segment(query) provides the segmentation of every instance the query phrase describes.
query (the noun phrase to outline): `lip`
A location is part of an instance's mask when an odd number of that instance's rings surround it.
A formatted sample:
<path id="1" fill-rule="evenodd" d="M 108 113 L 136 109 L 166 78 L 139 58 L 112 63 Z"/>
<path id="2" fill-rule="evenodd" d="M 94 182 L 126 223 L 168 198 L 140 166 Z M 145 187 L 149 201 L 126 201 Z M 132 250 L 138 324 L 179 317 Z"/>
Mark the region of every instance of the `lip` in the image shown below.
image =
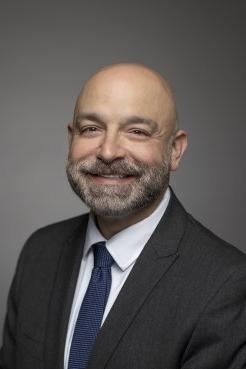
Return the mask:
<path id="1" fill-rule="evenodd" d="M 126 176 L 108 175 L 96 175 L 88 173 L 87 175 L 89 176 L 91 180 L 97 184 L 106 184 L 117 185 L 130 183 L 135 177 L 133 176 Z"/>

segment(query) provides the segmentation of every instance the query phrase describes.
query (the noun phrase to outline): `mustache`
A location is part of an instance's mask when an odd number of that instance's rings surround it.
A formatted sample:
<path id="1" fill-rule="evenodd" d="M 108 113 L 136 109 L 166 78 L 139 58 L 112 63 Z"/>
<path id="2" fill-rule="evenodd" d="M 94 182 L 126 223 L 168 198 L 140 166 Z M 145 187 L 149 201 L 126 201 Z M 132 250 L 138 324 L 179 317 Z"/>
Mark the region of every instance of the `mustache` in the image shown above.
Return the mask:
<path id="1" fill-rule="evenodd" d="M 68 160 L 68 167 L 71 166 L 76 167 L 77 172 L 80 172 L 84 174 L 101 175 L 108 175 L 129 176 L 133 176 L 138 177 L 142 176 L 145 171 L 150 168 L 148 166 L 142 163 L 135 160 L 134 161 L 126 159 L 118 159 L 109 163 L 103 161 L 99 159 L 79 159 L 75 161 Z"/>

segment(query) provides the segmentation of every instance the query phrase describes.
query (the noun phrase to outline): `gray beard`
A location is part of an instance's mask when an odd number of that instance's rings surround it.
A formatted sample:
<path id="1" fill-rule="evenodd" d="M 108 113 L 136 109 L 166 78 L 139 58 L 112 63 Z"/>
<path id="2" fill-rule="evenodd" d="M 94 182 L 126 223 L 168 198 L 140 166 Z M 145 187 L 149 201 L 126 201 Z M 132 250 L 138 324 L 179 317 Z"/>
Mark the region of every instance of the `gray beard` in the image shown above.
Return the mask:
<path id="1" fill-rule="evenodd" d="M 169 155 L 167 160 L 163 160 L 161 164 L 152 167 L 135 160 L 121 159 L 117 159 L 109 163 L 104 162 L 102 159 L 80 159 L 75 161 L 69 160 L 66 167 L 66 171 L 69 182 L 73 190 L 84 203 L 97 215 L 108 217 L 121 217 L 126 216 L 148 206 L 164 193 L 169 184 L 170 166 Z M 130 183 L 124 184 L 96 184 L 87 174 L 89 173 L 96 175 L 104 174 L 119 175 L 131 175 L 135 177 Z"/>

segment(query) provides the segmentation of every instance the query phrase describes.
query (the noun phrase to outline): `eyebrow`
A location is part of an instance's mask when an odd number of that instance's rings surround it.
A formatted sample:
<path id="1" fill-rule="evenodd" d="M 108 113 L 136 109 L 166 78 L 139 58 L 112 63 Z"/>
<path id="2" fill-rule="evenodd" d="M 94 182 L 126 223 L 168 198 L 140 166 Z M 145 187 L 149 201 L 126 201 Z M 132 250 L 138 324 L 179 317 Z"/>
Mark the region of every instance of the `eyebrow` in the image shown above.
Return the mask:
<path id="1" fill-rule="evenodd" d="M 136 123 L 141 124 L 145 124 L 151 127 L 152 128 L 157 128 L 158 126 L 157 122 L 150 118 L 143 117 L 134 115 L 127 118 L 124 122 L 126 124 L 132 124 Z"/>
<path id="2" fill-rule="evenodd" d="M 154 129 L 158 127 L 158 125 L 156 121 L 150 118 L 140 116 L 136 115 L 132 115 L 121 121 L 121 124 L 126 125 L 137 123 L 138 124 L 144 124 L 149 126 Z M 105 125 L 105 123 L 104 119 L 97 114 L 95 113 L 80 113 L 75 119 L 75 124 L 77 125 L 83 120 L 87 120 L 101 124 Z"/>
<path id="3" fill-rule="evenodd" d="M 91 122 L 96 122 L 100 124 L 105 124 L 105 123 L 101 117 L 98 114 L 94 113 L 80 113 L 75 119 L 75 124 L 78 125 L 81 121 L 86 120 L 93 121 Z"/>

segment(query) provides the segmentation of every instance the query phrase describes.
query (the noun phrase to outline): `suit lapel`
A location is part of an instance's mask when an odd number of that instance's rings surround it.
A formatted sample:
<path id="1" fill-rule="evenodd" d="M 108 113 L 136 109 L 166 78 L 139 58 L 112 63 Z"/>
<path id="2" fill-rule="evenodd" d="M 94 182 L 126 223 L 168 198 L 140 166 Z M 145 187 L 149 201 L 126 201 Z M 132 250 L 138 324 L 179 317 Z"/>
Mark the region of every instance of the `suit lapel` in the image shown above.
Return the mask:
<path id="1" fill-rule="evenodd" d="M 45 345 L 45 369 L 64 368 L 64 353 L 67 329 L 72 303 L 81 262 L 88 220 L 88 215 L 86 215 L 81 217 L 81 224 L 76 229 L 70 239 L 66 240 L 62 249 L 59 262 L 57 269 L 55 282 L 53 287 L 48 316 Z"/>
<path id="2" fill-rule="evenodd" d="M 184 233 L 186 222 L 186 213 L 176 198 L 172 193 L 172 198 L 166 211 L 164 216 L 150 239 L 144 248 L 115 302 L 105 322 L 98 335 L 88 367 L 88 369 L 93 369 L 104 368 L 119 343 L 120 340 L 143 304 L 160 279 L 166 274 L 178 257 L 178 247 Z"/>

